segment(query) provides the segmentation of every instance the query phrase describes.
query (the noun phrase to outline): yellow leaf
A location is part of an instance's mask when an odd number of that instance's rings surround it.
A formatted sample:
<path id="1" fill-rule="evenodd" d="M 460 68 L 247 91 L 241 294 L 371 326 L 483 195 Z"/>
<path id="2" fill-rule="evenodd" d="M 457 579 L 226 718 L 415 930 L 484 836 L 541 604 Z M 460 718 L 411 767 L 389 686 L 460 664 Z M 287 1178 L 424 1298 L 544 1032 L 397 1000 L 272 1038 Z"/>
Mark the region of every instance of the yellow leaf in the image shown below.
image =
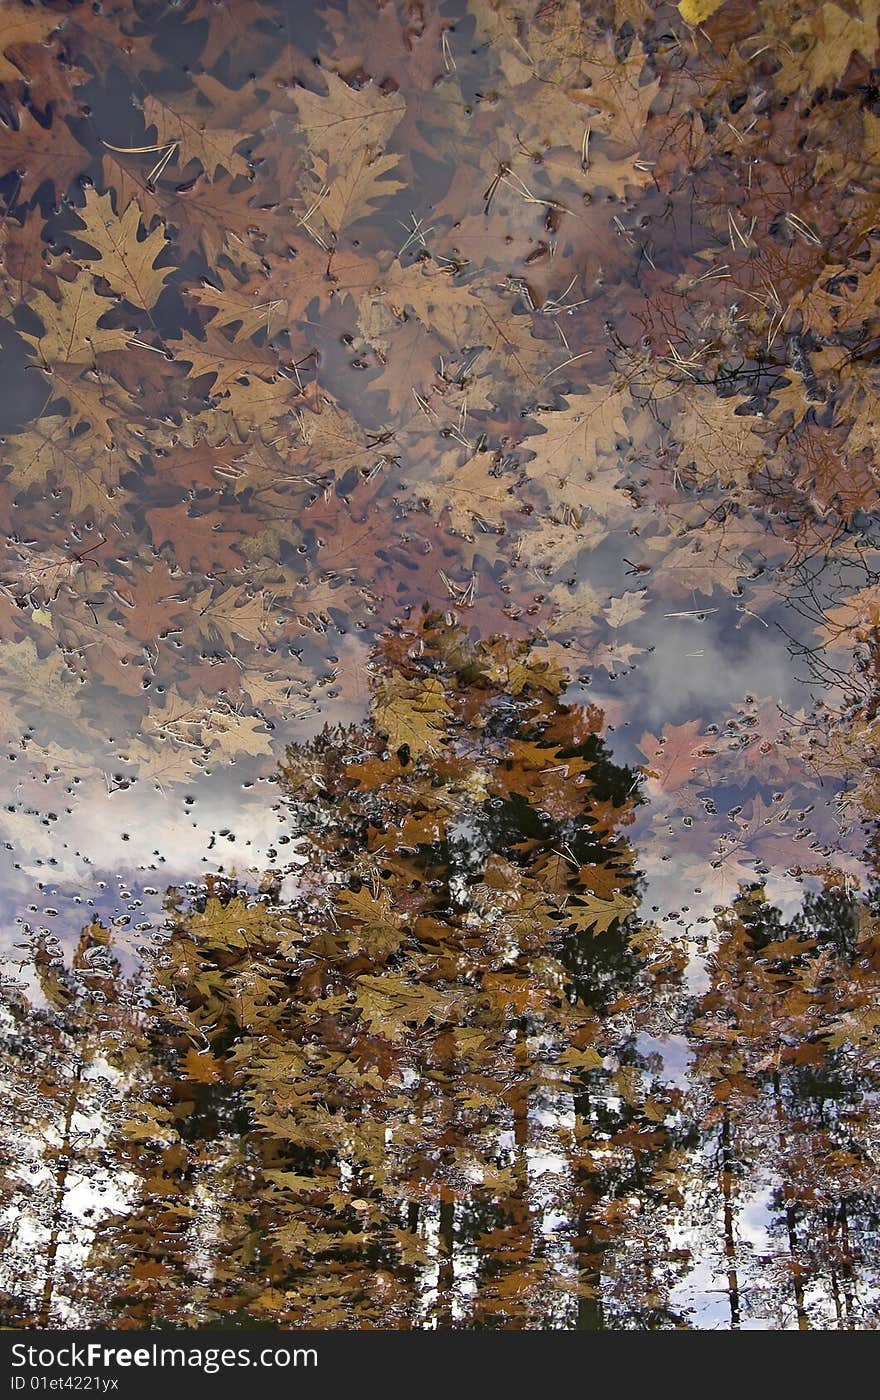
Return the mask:
<path id="1" fill-rule="evenodd" d="M 375 722 L 379 730 L 388 736 L 389 747 L 396 750 L 406 743 L 413 757 L 426 753 L 438 753 L 442 737 L 442 726 L 451 712 L 446 700 L 442 683 L 436 679 L 427 679 L 421 682 L 408 682 L 398 670 L 389 678 L 383 678 L 377 687 L 373 707 Z"/>
<path id="2" fill-rule="evenodd" d="M 603 1057 L 593 1046 L 580 1050 L 570 1046 L 559 1058 L 557 1064 L 577 1070 L 589 1070 L 603 1068 Z"/>
<path id="3" fill-rule="evenodd" d="M 722 6 L 725 0 L 680 0 L 678 7 L 680 14 L 687 24 L 696 26 L 701 24 Z"/>
<path id="4" fill-rule="evenodd" d="M 565 910 L 566 922 L 574 924 L 579 930 L 597 935 L 607 932 L 616 921 L 624 921 L 639 903 L 636 897 L 617 892 L 608 899 L 602 899 L 590 894 L 586 894 L 568 904 Z"/>
<path id="5" fill-rule="evenodd" d="M 185 1067 L 187 1078 L 195 1082 L 209 1084 L 217 1082 L 221 1077 L 217 1061 L 211 1052 L 200 1052 L 191 1047 L 185 1058 Z"/>

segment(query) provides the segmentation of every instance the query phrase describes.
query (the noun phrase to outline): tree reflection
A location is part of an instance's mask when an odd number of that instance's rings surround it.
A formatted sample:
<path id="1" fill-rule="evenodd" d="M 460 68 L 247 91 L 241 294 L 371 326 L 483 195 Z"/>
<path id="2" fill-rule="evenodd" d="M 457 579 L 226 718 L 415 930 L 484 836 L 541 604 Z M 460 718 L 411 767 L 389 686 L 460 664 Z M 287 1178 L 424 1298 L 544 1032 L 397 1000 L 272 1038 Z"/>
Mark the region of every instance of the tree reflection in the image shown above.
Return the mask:
<path id="1" fill-rule="evenodd" d="M 66 960 L 60 947 L 44 935 L 32 937 L 29 946 L 32 987 L 29 995 L 17 984 L 4 982 L 2 1006 L 2 1054 L 5 1090 L 0 1127 L 4 1152 L 3 1248 L 0 1269 L 3 1325 L 49 1328 L 92 1318 L 80 1272 L 102 1197 L 113 1190 L 115 1166 L 108 1153 L 107 1137 L 118 1111 L 118 1085 L 133 1074 L 145 1047 L 132 982 L 123 976 L 107 930 L 97 920 L 84 928 L 71 955 Z"/>
<path id="2" fill-rule="evenodd" d="M 7 1318 L 25 1326 L 96 1320 L 122 1327 L 225 1325 L 329 1328 L 644 1329 L 696 1326 L 689 1297 L 724 1289 L 727 1326 L 868 1328 L 877 1321 L 876 1036 L 880 934 L 875 897 L 857 899 L 832 876 L 787 920 L 758 884 L 746 887 L 717 918 L 717 937 L 690 992 L 682 947 L 640 916 L 640 876 L 626 832 L 640 798 L 638 774 L 610 759 L 599 710 L 566 702 L 563 677 L 538 648 L 505 640 L 477 641 L 430 613 L 388 634 L 373 656 L 370 718 L 289 749 L 279 777 L 305 863 L 267 874 L 256 891 L 220 875 L 167 893 L 167 927 L 133 978 L 124 978 L 101 925 L 87 927 L 69 965 L 43 941 L 32 943 L 34 992 L 8 991 L 3 1045 L 15 1093 L 30 1104 L 9 1186 L 20 1194 L 19 1239 L 6 1245 L 19 1279 L 7 1289 Z M 658 1047 L 672 1029 L 690 1046 L 687 1080 L 673 1081 Z M 114 1188 L 88 1220 L 73 1179 Z"/>
<path id="3" fill-rule="evenodd" d="M 636 799 L 637 775 L 612 763 L 603 744 L 601 713 L 562 702 L 563 676 L 536 651 L 507 641 L 473 644 L 463 631 L 429 615 L 386 639 L 374 660 L 372 721 L 289 750 L 282 774 L 296 831 L 308 837 L 309 857 L 290 900 L 279 904 L 277 886 L 256 900 L 223 880 L 172 907 L 170 934 L 148 973 L 157 1017 L 155 1102 L 172 1111 L 175 1141 L 149 1143 L 128 1166 L 140 1176 L 138 1205 L 106 1223 L 105 1238 L 120 1264 L 116 1305 L 124 1321 L 229 1319 L 323 1327 L 570 1327 L 627 1326 L 680 1325 L 666 1295 L 681 1258 L 665 1237 L 665 1210 L 673 1200 L 677 1097 L 661 1085 L 631 1031 L 642 1003 L 680 971 L 680 961 L 636 920 L 637 876 L 624 832 Z"/>
<path id="4" fill-rule="evenodd" d="M 870 1260 L 876 1259 L 876 1133 L 871 1124 L 877 1088 L 877 1058 L 868 1028 L 876 1015 L 879 962 L 876 923 L 869 907 L 831 885 L 820 895 L 806 897 L 801 912 L 789 922 L 767 901 L 762 887 L 745 888 L 721 923 L 720 941 L 707 966 L 711 984 L 694 1008 L 689 1029 L 693 1045 L 694 1113 L 701 1130 L 702 1177 L 717 1180 L 716 1217 L 724 1224 L 717 1253 L 723 1256 L 732 1328 L 750 1316 L 770 1317 L 776 1326 L 864 1327 L 877 1315 Z M 742 1239 L 744 1214 L 750 1205 L 754 1233 L 756 1201 L 767 1200 L 764 1236 L 750 1259 Z M 867 1264 L 866 1278 L 857 1282 L 857 1263 Z"/>

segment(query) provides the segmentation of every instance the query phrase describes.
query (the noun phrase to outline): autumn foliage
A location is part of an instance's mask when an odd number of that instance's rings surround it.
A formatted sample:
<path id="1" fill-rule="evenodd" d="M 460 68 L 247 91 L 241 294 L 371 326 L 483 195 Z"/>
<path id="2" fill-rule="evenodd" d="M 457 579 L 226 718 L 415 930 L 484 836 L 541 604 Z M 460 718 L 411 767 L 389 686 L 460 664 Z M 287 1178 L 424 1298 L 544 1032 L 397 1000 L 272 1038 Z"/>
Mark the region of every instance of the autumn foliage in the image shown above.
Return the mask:
<path id="1" fill-rule="evenodd" d="M 4 982 L 3 1042 L 24 1131 L 8 1118 L 6 1319 L 9 1325 L 271 1323 L 322 1328 L 876 1326 L 875 1059 L 880 582 L 876 429 L 880 202 L 878 1 L 582 0 L 189 0 L 7 1 L 0 6 L 0 363 L 6 388 L 0 448 L 0 736 L 12 779 L 0 822 L 23 927 Z M 186 880 L 161 877 L 163 832 L 125 875 L 126 913 L 86 920 L 80 902 L 100 900 L 94 814 L 133 792 L 148 824 L 237 790 L 243 831 L 264 796 L 283 838 L 255 868 L 250 836 Z M 55 874 L 76 922 L 54 938 L 40 920 L 57 920 Z M 90 1215 L 70 1205 L 86 1181 Z"/>

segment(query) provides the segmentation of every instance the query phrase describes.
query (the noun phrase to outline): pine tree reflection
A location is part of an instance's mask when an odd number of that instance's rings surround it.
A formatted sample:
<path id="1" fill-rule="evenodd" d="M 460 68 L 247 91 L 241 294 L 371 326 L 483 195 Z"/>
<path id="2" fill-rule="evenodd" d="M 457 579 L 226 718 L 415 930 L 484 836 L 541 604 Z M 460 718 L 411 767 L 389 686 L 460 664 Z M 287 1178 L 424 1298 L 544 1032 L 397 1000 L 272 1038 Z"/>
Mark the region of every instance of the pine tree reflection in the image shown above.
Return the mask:
<path id="1" fill-rule="evenodd" d="M 213 881 L 198 900 L 176 904 L 166 945 L 151 970 L 152 992 L 165 1029 L 156 1041 L 158 1100 L 172 1108 L 177 1138 L 138 1154 L 141 1200 L 105 1227 L 120 1265 L 116 1307 L 127 1321 L 229 1319 L 323 1327 L 568 1327 L 680 1325 L 667 1293 L 680 1259 L 664 1234 L 664 1211 L 673 1197 L 677 1097 L 657 1083 L 630 1030 L 641 1000 L 681 969 L 636 920 L 637 878 L 623 831 L 637 798 L 635 774 L 611 762 L 601 738 L 602 714 L 562 703 L 563 675 L 521 643 L 473 644 L 463 632 L 429 615 L 386 639 L 375 662 L 373 722 L 289 750 L 283 774 L 297 831 L 308 835 L 311 857 L 290 903 L 248 899 L 233 884 Z"/>

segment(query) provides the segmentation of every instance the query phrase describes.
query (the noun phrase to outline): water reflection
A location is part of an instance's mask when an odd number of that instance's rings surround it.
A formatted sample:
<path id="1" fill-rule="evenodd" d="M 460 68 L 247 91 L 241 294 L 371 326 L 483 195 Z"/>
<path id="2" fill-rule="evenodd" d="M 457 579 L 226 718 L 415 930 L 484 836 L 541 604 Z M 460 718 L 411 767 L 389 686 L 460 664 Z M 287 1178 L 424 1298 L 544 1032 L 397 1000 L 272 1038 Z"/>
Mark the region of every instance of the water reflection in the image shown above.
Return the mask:
<path id="1" fill-rule="evenodd" d="M 166 929 L 127 978 L 100 921 L 86 927 L 69 966 L 56 939 L 31 940 L 40 1001 L 7 995 L 8 1046 L 20 1078 L 41 1066 L 27 1156 L 12 1173 L 38 1190 L 18 1216 L 16 1316 L 37 1323 L 98 1316 L 122 1326 L 281 1322 L 300 1327 L 672 1328 L 720 1325 L 713 1295 L 726 1293 L 725 1326 L 870 1326 L 875 1313 L 874 1093 L 878 938 L 872 897 L 859 901 L 832 878 L 789 919 L 752 883 L 715 920 L 717 937 L 694 990 L 685 946 L 649 920 L 630 830 L 645 797 L 632 770 L 612 760 L 600 711 L 562 702 L 563 675 L 537 650 L 505 641 L 474 645 L 462 629 L 428 616 L 388 638 L 375 664 L 373 719 L 289 748 L 279 779 L 303 855 L 294 887 L 268 877 L 259 892 L 221 876 L 166 892 Z M 33 1039 L 24 1060 L 14 1029 L 26 1021 Z"/>
<path id="2" fill-rule="evenodd" d="M 0 596 L 4 1041 L 9 1076 L 6 1319 L 12 1323 L 278 1321 L 323 1327 L 873 1327 L 876 1317 L 873 1157 L 878 579 L 875 527 L 875 106 L 865 25 L 828 44 L 822 16 L 726 4 L 693 29 L 674 6 L 495 3 L 302 5 L 133 4 L 112 14 L 52 0 L 0 38 L 2 444 Z"/>

